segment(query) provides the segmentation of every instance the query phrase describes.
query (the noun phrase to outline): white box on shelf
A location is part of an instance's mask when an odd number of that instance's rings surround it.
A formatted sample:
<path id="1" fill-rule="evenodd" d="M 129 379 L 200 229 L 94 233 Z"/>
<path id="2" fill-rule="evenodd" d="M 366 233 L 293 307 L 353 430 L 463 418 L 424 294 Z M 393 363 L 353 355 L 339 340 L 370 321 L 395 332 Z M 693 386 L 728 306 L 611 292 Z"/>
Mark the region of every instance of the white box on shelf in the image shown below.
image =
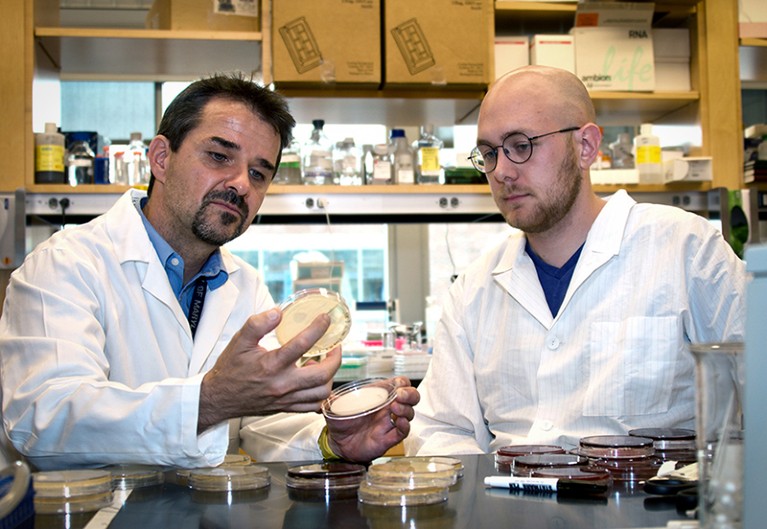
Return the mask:
<path id="1" fill-rule="evenodd" d="M 690 34 L 688 28 L 656 28 L 652 30 L 653 44 L 653 51 L 655 59 L 660 59 L 683 58 L 689 60 L 690 56 Z"/>
<path id="2" fill-rule="evenodd" d="M 654 64 L 655 72 L 655 91 L 691 91 L 691 82 L 689 60 L 681 59 L 656 59 Z"/>
<path id="3" fill-rule="evenodd" d="M 576 69 L 574 43 L 574 39 L 572 35 L 563 35 L 556 34 L 552 35 L 534 35 L 530 45 L 530 64 L 535 65 L 541 65 L 555 67 L 567 70 L 575 74 Z"/>
<path id="4" fill-rule="evenodd" d="M 699 182 L 712 180 L 712 157 L 680 157 L 664 161 L 664 182 L 689 181 Z"/>
<path id="5" fill-rule="evenodd" d="M 606 27 L 574 27 L 572 31 L 575 43 L 576 73 L 590 91 L 655 91 L 655 75 L 652 32 L 650 28 Z"/>
<path id="6" fill-rule="evenodd" d="M 614 185 L 635 184 L 639 184 L 639 174 L 637 169 L 633 168 L 631 169 L 608 169 L 594 170 L 590 171 L 591 183 L 594 185 Z"/>
<path id="7" fill-rule="evenodd" d="M 495 63 L 495 77 L 496 79 L 505 73 L 520 67 L 525 66 L 530 64 L 530 41 L 528 36 L 496 36 L 494 45 Z"/>

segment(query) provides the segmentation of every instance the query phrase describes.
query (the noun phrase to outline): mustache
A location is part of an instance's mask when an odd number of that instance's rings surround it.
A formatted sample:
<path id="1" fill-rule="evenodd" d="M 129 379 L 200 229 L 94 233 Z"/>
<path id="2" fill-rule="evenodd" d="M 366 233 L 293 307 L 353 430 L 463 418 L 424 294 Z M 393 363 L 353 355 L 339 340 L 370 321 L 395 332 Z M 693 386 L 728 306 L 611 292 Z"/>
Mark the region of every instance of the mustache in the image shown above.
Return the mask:
<path id="1" fill-rule="evenodd" d="M 216 200 L 219 200 L 232 205 L 242 212 L 243 216 L 247 217 L 249 211 L 249 207 L 245 202 L 243 197 L 237 194 L 232 188 L 222 191 L 213 191 L 206 195 L 204 202 L 203 207 Z"/>

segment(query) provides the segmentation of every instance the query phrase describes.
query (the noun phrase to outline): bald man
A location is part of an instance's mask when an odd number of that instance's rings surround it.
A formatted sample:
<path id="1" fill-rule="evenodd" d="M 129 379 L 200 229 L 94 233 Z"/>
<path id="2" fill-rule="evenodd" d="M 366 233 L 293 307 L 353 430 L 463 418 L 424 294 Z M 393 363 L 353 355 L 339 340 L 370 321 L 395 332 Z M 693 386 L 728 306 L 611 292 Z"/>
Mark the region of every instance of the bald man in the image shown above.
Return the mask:
<path id="1" fill-rule="evenodd" d="M 572 449 L 583 436 L 621 434 L 640 427 L 694 428 L 694 362 L 686 347 L 692 342 L 743 341 L 745 268 L 721 235 L 706 219 L 675 207 L 637 203 L 623 190 L 602 199 L 592 189 L 589 170 L 597 155 L 601 137 L 590 95 L 577 77 L 566 71 L 536 66 L 514 70 L 491 85 L 479 112 L 477 145 L 470 156 L 475 167 L 485 173 L 499 211 L 514 230 L 508 238 L 472 263 L 450 288 L 436 332 L 431 366 L 419 388 L 421 397 L 405 448 L 410 455 L 488 453 L 511 444 L 553 444 Z"/>

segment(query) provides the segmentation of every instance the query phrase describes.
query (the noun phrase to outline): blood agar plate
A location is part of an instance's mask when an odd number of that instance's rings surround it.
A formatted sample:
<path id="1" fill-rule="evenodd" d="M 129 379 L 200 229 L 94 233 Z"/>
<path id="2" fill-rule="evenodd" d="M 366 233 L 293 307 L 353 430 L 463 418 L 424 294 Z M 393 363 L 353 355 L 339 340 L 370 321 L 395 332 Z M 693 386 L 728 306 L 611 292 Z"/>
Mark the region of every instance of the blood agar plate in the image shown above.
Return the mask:
<path id="1" fill-rule="evenodd" d="M 288 468 L 286 476 L 286 485 L 292 498 L 299 499 L 341 499 L 355 497 L 360 484 L 365 475 L 365 466 L 356 464 L 339 462 L 326 462 L 313 464 L 299 465 Z"/>
<path id="2" fill-rule="evenodd" d="M 342 385 L 332 392 L 330 396 L 322 403 L 322 412 L 328 419 L 341 420 L 358 418 L 377 411 L 390 404 L 396 397 L 396 386 L 386 378 L 367 378 Z"/>
<path id="3" fill-rule="evenodd" d="M 303 356 L 309 358 L 320 356 L 330 351 L 341 343 L 349 333 L 351 326 L 351 315 L 348 307 L 340 294 L 323 288 L 300 290 L 291 296 L 281 305 L 282 315 L 282 320 L 275 330 L 276 337 L 280 344 L 284 345 L 308 327 L 317 316 L 324 313 L 330 316 L 330 325 L 325 333 Z"/>

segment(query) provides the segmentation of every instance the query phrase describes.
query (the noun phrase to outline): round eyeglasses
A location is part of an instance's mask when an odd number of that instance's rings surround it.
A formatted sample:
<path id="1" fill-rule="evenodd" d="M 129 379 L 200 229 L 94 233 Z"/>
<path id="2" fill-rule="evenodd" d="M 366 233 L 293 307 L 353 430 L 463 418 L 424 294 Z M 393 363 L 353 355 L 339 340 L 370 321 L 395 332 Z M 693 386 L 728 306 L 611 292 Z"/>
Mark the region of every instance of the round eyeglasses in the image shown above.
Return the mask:
<path id="1" fill-rule="evenodd" d="M 472 150 L 468 159 L 477 170 L 483 173 L 490 173 L 496 168 L 499 148 L 503 150 L 505 156 L 512 162 L 516 164 L 522 164 L 526 162 L 531 158 L 533 151 L 534 141 L 551 135 L 579 130 L 582 127 L 569 127 L 563 129 L 531 137 L 519 132 L 511 134 L 504 139 L 502 144 L 498 146 L 478 145 Z"/>

